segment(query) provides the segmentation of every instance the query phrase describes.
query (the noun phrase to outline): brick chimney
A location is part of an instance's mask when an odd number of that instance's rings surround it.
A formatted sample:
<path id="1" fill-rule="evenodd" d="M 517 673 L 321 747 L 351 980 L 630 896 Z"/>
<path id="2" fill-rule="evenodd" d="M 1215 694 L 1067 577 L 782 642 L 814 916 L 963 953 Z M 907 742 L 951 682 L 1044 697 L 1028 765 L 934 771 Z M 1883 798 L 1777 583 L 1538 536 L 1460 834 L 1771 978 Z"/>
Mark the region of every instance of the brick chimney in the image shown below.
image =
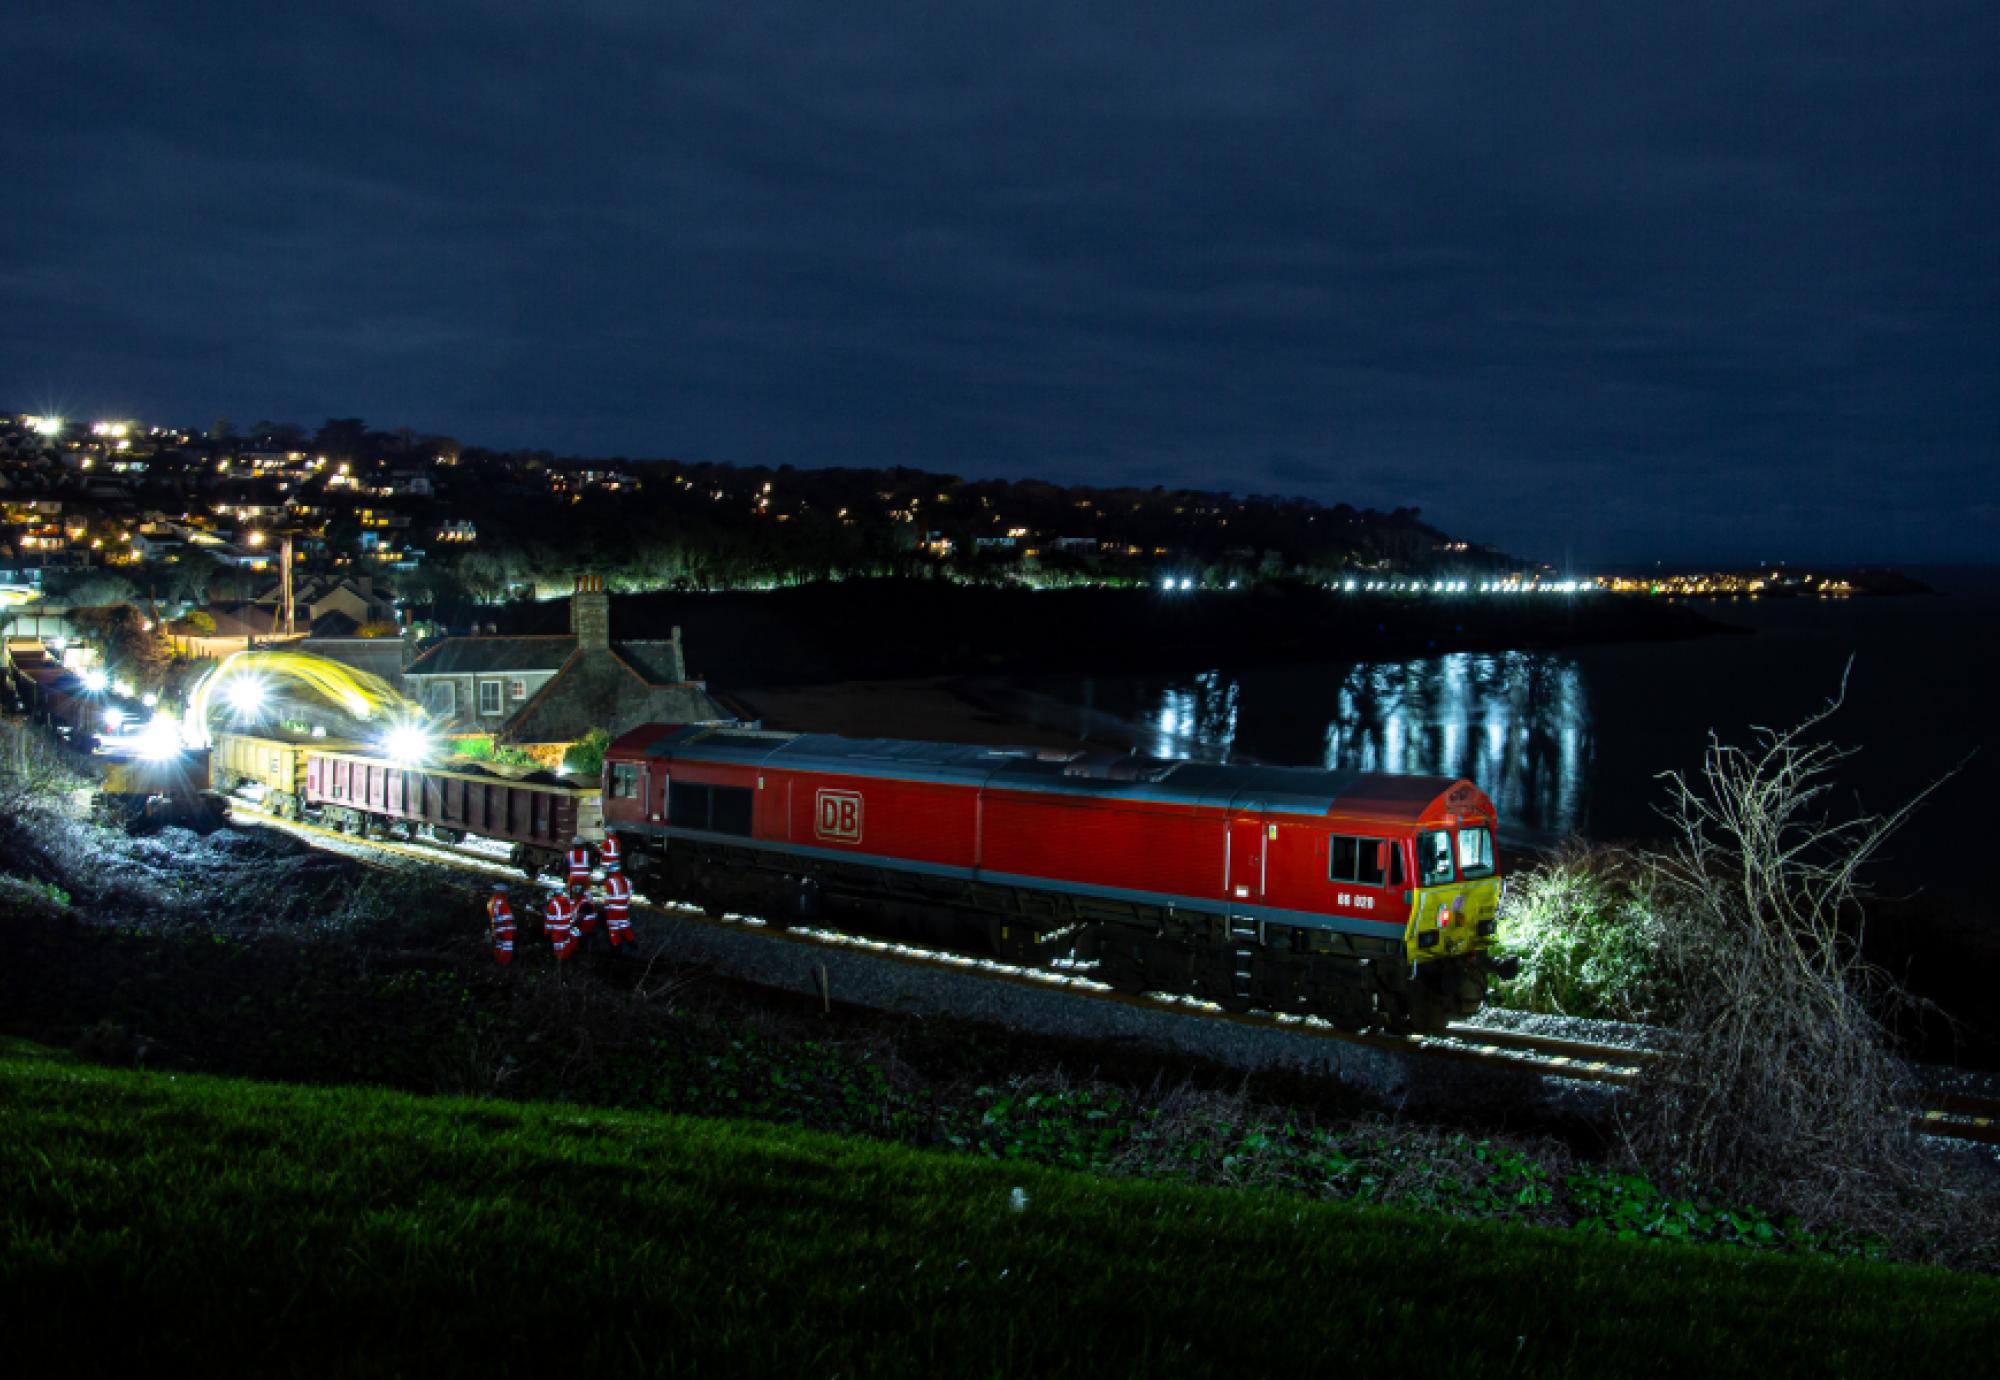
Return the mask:
<path id="1" fill-rule="evenodd" d="M 609 598 L 602 576 L 579 576 L 576 581 L 571 603 L 570 629 L 582 650 L 609 650 Z"/>

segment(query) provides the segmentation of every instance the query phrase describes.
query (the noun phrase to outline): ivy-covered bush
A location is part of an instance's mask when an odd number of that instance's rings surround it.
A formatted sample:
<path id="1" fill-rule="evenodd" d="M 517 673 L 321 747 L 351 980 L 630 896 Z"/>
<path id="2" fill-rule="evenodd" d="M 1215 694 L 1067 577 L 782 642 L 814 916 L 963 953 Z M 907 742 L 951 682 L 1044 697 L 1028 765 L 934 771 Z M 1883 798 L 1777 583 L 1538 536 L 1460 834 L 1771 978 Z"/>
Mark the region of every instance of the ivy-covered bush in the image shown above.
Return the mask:
<path id="1" fill-rule="evenodd" d="M 1658 1018 L 1672 1005 L 1670 986 L 1661 963 L 1660 918 L 1655 885 L 1643 863 L 1623 848 L 1574 844 L 1564 847 L 1545 863 L 1509 877 L 1500 917 L 1500 931 L 1506 951 L 1521 961 L 1517 979 L 1494 986 L 1494 1000 L 1500 1005 L 1553 1014 L 1640 1021 Z"/>
<path id="2" fill-rule="evenodd" d="M 569 748 L 563 759 L 564 770 L 571 775 L 593 778 L 601 775 L 604 757 L 611 740 L 609 732 L 602 728 L 594 728 Z"/>

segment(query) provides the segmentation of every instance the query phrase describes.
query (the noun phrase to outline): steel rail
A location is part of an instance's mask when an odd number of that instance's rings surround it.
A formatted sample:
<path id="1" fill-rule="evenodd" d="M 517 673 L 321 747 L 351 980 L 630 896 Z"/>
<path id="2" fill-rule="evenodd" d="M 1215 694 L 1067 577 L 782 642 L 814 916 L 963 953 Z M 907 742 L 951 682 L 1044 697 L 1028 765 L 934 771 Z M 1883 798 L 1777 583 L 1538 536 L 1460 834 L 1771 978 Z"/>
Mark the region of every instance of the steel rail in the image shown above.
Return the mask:
<path id="1" fill-rule="evenodd" d="M 914 947 L 897 941 L 801 926 L 780 928 L 755 917 L 711 915 L 686 903 L 634 898 L 633 909 L 719 928 L 759 928 L 766 939 L 809 947 L 864 950 L 879 959 L 915 967 L 963 973 L 1042 990 L 1054 987 L 1096 1000 L 1259 1028 L 1278 1029 L 1391 1051 L 1477 1064 L 1550 1077 L 1620 1085 L 1632 1083 L 1646 1066 L 1664 1057 L 1663 1052 L 1455 1022 L 1443 1035 L 1406 1035 L 1342 1029 L 1318 1017 L 1262 1012 L 1231 1012 L 1194 997 L 1120 991 L 1087 976 Z M 411 844 L 346 833 L 313 823 L 288 819 L 232 795 L 228 804 L 290 833 L 319 837 L 437 867 L 519 880 L 521 867 L 442 843 Z M 1955 1093 L 1928 1094 L 1911 1122 L 1923 1135 L 2000 1144 L 2000 1100 Z M 343 853 L 367 864 L 366 856 Z"/>
<path id="2" fill-rule="evenodd" d="M 884 960 L 941 971 L 971 973 L 1005 983 L 1045 990 L 1054 987 L 1096 999 L 1154 1011 L 1167 1011 L 1258 1028 L 1280 1029 L 1387 1050 L 1594 1081 L 1623 1082 L 1632 1072 L 1583 1053 L 1574 1056 L 1487 1044 L 1469 1044 L 1455 1038 L 1347 1030 L 1311 1015 L 1225 1011 L 1201 999 L 1180 994 L 1123 992 L 1086 975 L 1010 964 L 993 959 L 920 948 L 889 939 L 803 926 L 777 927 L 758 918 L 738 915 L 716 917 L 685 903 L 635 897 L 633 909 L 723 928 L 759 928 L 767 939 L 812 947 L 860 950 Z M 519 881 L 521 867 L 442 843 L 416 845 L 343 832 L 314 823 L 285 818 L 231 795 L 230 805 L 283 830 L 442 867 Z"/>

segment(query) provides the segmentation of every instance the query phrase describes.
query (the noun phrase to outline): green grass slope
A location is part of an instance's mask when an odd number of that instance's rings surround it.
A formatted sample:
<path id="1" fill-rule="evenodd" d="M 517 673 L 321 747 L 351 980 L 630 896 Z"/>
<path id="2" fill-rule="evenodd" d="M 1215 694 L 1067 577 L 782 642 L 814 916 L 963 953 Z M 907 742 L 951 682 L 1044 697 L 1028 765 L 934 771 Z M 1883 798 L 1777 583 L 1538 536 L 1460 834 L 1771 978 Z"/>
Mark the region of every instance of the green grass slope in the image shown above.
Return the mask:
<path id="1" fill-rule="evenodd" d="M 2000 1342 L 2000 1281 L 1892 1266 L 1628 1243 L 1267 1195 L 1099 1179 L 911 1151 L 761 1125 L 112 1071 L 15 1043 L 0 1050 L 0 1343 L 20 1374 L 148 1373 L 361 1374 L 680 1373 L 836 1376 L 1190 1374 L 1658 1375 L 1955 1373 Z"/>

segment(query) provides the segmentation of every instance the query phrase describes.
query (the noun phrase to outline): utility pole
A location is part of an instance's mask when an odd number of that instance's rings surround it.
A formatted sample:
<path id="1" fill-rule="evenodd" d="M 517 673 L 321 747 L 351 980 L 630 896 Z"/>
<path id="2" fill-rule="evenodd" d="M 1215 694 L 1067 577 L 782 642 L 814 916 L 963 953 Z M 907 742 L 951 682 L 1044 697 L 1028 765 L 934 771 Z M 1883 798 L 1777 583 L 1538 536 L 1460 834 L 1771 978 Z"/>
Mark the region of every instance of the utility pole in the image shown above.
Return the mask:
<path id="1" fill-rule="evenodd" d="M 288 639 L 294 635 L 295 625 L 292 564 L 293 560 L 293 536 L 289 531 L 282 535 L 281 551 L 280 594 L 283 618 L 283 633 Z"/>

